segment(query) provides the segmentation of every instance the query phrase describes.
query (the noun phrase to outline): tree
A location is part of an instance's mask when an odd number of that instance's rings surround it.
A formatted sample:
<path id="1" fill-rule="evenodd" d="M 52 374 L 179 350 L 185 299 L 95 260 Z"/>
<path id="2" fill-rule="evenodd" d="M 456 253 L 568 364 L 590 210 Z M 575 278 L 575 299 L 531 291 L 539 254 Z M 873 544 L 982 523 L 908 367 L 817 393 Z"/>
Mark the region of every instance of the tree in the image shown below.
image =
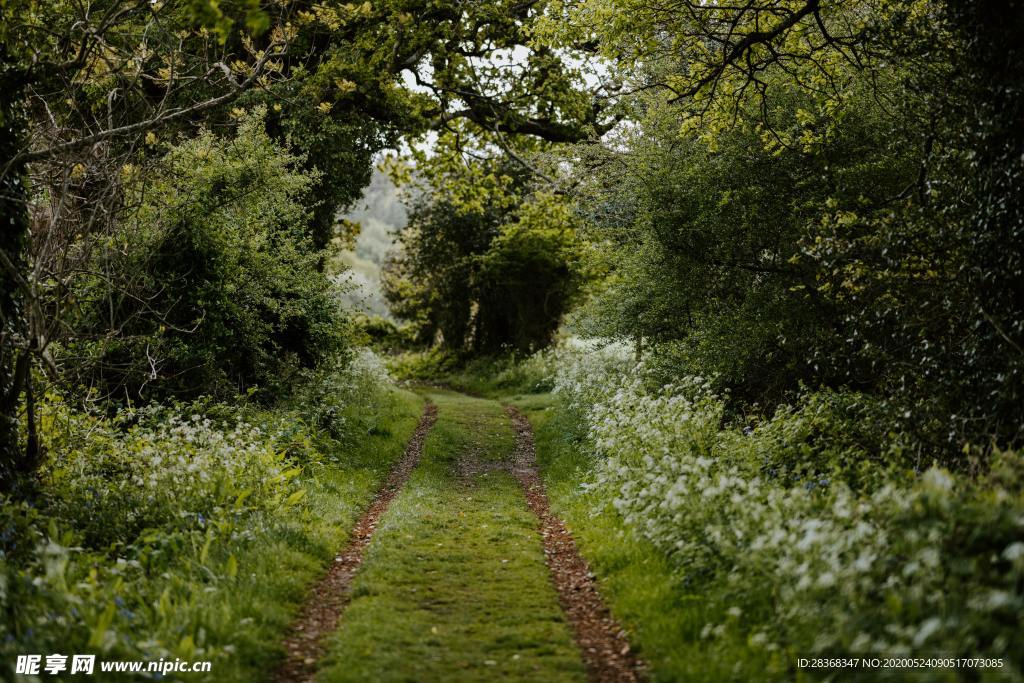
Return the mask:
<path id="1" fill-rule="evenodd" d="M 964 49 L 957 53 L 958 83 L 964 93 L 954 135 L 963 141 L 967 161 L 964 175 L 972 191 L 966 219 L 957 223 L 956 230 L 970 245 L 965 262 L 955 277 L 965 279 L 973 294 L 970 324 L 974 330 L 964 350 L 964 360 L 973 372 L 971 394 L 982 400 L 977 410 L 958 410 L 958 418 L 977 432 L 983 430 L 1011 443 L 1024 443 L 1024 286 L 1024 132 L 1020 124 L 1024 116 L 1024 54 L 1019 37 L 1024 29 L 1024 8 L 1019 3 L 994 0 L 979 2 L 948 1 L 950 17 Z"/>
<path id="2" fill-rule="evenodd" d="M 30 207 L 40 189 L 53 194 L 66 190 L 70 177 L 93 165 L 93 153 L 115 142 L 115 153 L 125 153 L 125 140 L 133 141 L 160 127 L 184 121 L 228 103 L 260 80 L 282 41 L 277 35 L 246 68 L 252 73 L 236 82 L 221 61 L 200 70 L 201 59 L 184 59 L 189 53 L 181 40 L 167 40 L 179 30 L 213 19 L 224 29 L 224 16 L 211 4 L 202 18 L 202 2 L 185 11 L 144 2 L 112 2 L 100 7 L 14 1 L 0 7 L 0 38 L 1 48 L 0 137 L 4 153 L 0 182 L 5 189 L 0 220 L 11 228 L 0 243 L 3 330 L 0 334 L 0 451 L 0 481 L 10 485 L 18 473 L 31 473 L 36 461 L 30 378 L 33 358 L 46 358 L 55 323 L 52 319 L 40 323 L 40 314 L 54 310 L 44 303 L 45 280 L 41 278 L 30 229 Z M 53 205 L 77 205 L 75 229 L 95 224 L 109 204 L 98 200 L 90 216 L 88 198 L 60 197 Z M 19 457 L 16 423 L 23 392 L 26 402 L 29 440 L 27 456 Z M 232 87 L 211 95 L 203 88 L 223 78 Z M 249 7 L 248 17 L 252 25 L 263 23 L 258 8 Z M 166 74 L 147 70 L 146 59 L 157 61 Z M 63 231 L 47 229 L 48 238 Z M 110 194 L 105 189 L 89 188 L 94 192 Z M 110 177 L 108 165 L 102 171 Z"/>
<path id="3" fill-rule="evenodd" d="M 635 249 L 606 292 L 630 294 L 610 329 L 658 338 L 676 370 L 711 368 L 736 399 L 774 402 L 803 385 L 853 388 L 869 392 L 887 411 L 892 429 L 917 435 L 922 450 L 943 451 L 954 462 L 965 442 L 1020 443 L 1022 418 L 1020 295 L 1019 125 L 1019 51 L 1010 43 L 1021 11 L 1007 3 L 748 2 L 727 5 L 686 2 L 668 7 L 592 0 L 572 6 L 573 23 L 543 29 L 563 40 L 596 40 L 607 57 L 635 66 L 624 81 L 622 109 L 642 125 L 641 135 L 614 141 L 603 156 L 584 149 L 574 154 L 592 191 L 582 203 L 605 238 Z M 618 166 L 635 201 L 625 209 L 597 174 Z M 631 279 L 654 291 L 646 300 Z"/>
<path id="4" fill-rule="evenodd" d="M 337 210 L 353 200 L 367 180 L 373 155 L 403 134 L 417 136 L 432 128 L 460 127 L 470 135 L 580 140 L 605 130 L 614 121 L 604 110 L 600 88 L 589 90 L 572 61 L 572 49 L 559 53 L 532 40 L 531 27 L 548 9 L 547 3 L 502 2 L 468 6 L 457 2 L 305 3 L 214 2 L 164 3 L 112 0 L 99 6 L 13 1 L 2 7 L 4 150 L 9 161 L 2 170 L 5 187 L 29 189 L 4 196 L 4 220 L 17 228 L 3 244 L 5 300 L 0 375 L 4 377 L 4 458 L 14 459 L 13 428 L 27 373 L 13 370 L 35 362 L 49 368 L 48 344 L 28 335 L 24 311 L 33 310 L 46 319 L 41 328 L 48 339 L 69 322 L 60 317 L 67 308 L 47 299 L 71 292 L 70 282 L 59 281 L 55 288 L 32 286 L 40 252 L 77 251 L 80 239 L 111 232 L 118 223 L 121 167 L 148 168 L 161 141 L 208 126 L 235 126 L 231 109 L 268 105 L 268 130 L 305 160 L 305 171 L 320 179 L 302 201 L 313 215 L 306 228 L 321 247 L 329 239 Z M 47 244 L 39 248 L 28 226 L 31 207 L 45 205 L 39 216 Z M 498 63 L 517 49 L 528 55 L 519 66 Z M 403 73 L 418 85 L 406 88 Z"/>
<path id="5" fill-rule="evenodd" d="M 206 131 L 171 148 L 151 172 L 127 179 L 127 203 L 135 207 L 106 238 L 110 248 L 93 253 L 73 287 L 75 325 L 57 340 L 56 361 L 65 377 L 106 397 L 143 401 L 153 397 L 189 398 L 202 394 L 225 398 L 258 386 L 267 390 L 268 397 L 284 391 L 299 369 L 312 368 L 346 350 L 346 336 L 338 296 L 330 279 L 317 268 L 319 255 L 305 229 L 312 216 L 301 201 L 317 178 L 303 172 L 300 160 L 279 147 L 264 131 L 264 110 L 242 115 L 236 135 L 226 140 Z"/>
<path id="6" fill-rule="evenodd" d="M 27 217 L 22 209 L 26 200 L 24 165 L 5 161 L 5 169 L 0 181 L 0 280 L 0 482 L 12 481 L 17 473 L 32 465 L 19 455 L 17 413 L 20 396 L 28 371 L 28 356 L 17 352 L 24 339 L 22 285 L 18 278 L 22 272 L 21 256 L 27 233 Z M 17 104 L 0 98 L 0 160 L 12 160 L 21 148 L 24 140 L 24 122 Z M 0 88 L 8 93 L 8 54 L 4 45 L 6 36 L 0 35 Z"/>
<path id="7" fill-rule="evenodd" d="M 523 195 L 526 173 L 506 159 L 506 168 L 497 167 L 487 174 L 488 163 L 477 163 L 472 173 L 491 185 L 491 192 L 476 192 L 482 185 L 465 184 L 465 176 L 453 185 L 454 193 L 423 192 L 410 214 L 408 224 L 400 234 L 401 249 L 385 270 L 385 293 L 395 314 L 414 323 L 420 344 L 440 343 L 454 351 L 475 354 L 493 354 L 508 350 L 531 352 L 549 344 L 562 318 L 573 301 L 586 275 L 578 236 L 578 222 L 563 198 L 541 191 Z"/>

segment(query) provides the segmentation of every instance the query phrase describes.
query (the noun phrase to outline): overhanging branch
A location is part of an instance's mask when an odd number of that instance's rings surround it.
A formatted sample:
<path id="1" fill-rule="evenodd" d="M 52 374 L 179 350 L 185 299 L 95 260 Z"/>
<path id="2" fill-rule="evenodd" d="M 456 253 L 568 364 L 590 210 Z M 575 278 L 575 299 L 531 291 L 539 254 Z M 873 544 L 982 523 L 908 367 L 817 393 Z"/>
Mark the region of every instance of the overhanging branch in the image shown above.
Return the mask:
<path id="1" fill-rule="evenodd" d="M 161 113 L 148 119 L 119 127 L 102 130 L 87 136 L 54 145 L 44 149 L 25 152 L 12 159 L 12 164 L 37 162 L 109 139 L 156 129 L 169 123 L 231 102 L 253 86 L 263 74 L 269 60 L 285 56 L 287 52 L 286 45 L 282 43 L 270 45 L 259 59 L 248 77 L 240 83 L 227 79 L 232 86 L 231 90 L 219 96 L 185 107 Z M 218 64 L 211 71 L 220 69 L 222 65 Z M 285 49 L 274 51 L 276 47 L 285 47 Z"/>

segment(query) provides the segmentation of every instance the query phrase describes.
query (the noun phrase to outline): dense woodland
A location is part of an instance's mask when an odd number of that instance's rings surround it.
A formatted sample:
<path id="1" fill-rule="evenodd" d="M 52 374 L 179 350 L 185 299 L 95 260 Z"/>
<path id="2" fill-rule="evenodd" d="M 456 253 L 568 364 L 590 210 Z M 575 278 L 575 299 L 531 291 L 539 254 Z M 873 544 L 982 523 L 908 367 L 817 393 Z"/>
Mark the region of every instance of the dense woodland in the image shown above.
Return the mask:
<path id="1" fill-rule="evenodd" d="M 806 680 L 827 674 L 797 669 L 801 655 L 998 657 L 999 671 L 975 667 L 921 674 L 939 680 L 1020 680 L 1024 664 L 1024 194 L 1024 5 L 1009 0 L 744 0 L 739 3 L 631 0 L 272 2 L 261 0 L 3 0 L 0 4 L 0 679 L 12 675 L 16 654 L 74 648 L 115 657 L 213 659 L 217 680 L 259 680 L 280 661 L 282 637 L 302 598 L 411 436 L 428 383 L 520 405 L 530 416 L 553 509 L 565 519 L 653 680 Z M 323 680 L 344 680 L 347 651 L 337 650 Z"/>

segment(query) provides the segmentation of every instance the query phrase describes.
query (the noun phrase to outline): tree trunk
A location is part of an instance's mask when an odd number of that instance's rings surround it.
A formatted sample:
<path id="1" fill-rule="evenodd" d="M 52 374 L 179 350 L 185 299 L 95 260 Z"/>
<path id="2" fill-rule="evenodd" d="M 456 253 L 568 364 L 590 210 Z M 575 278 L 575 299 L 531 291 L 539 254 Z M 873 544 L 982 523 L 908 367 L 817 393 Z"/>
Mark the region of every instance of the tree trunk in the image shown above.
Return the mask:
<path id="1" fill-rule="evenodd" d="M 4 264 L 21 269 L 28 226 L 28 211 L 24 164 L 9 164 L 22 151 L 25 138 L 23 119 L 17 94 L 7 87 L 0 94 L 0 175 L 0 251 L 4 258 L 0 259 L 0 489 L 8 491 L 24 465 L 18 442 L 18 411 L 24 373 L 19 372 L 19 352 L 16 343 L 23 329 L 22 290 L 18 282 L 20 274 Z M 0 47 L 0 63 L 7 57 Z"/>

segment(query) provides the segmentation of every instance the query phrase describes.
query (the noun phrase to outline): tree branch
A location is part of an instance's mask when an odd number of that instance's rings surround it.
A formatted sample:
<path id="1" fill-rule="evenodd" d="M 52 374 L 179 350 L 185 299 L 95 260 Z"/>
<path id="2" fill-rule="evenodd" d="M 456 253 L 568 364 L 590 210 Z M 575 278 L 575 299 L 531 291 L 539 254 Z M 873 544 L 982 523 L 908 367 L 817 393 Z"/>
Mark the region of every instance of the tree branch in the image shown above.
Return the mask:
<path id="1" fill-rule="evenodd" d="M 269 46 L 254 67 L 252 72 L 241 84 L 229 79 L 233 89 L 220 96 L 183 108 L 161 113 L 149 119 L 102 131 L 43 149 L 20 154 L 13 159 L 11 163 L 29 163 L 48 159 L 60 154 L 94 144 L 110 138 L 151 130 L 176 120 L 229 103 L 237 98 L 256 83 L 263 72 L 267 63 L 271 59 L 286 56 L 287 49 L 274 52 L 272 48 L 284 45 L 279 43 Z M 213 67 L 218 69 L 223 66 L 219 63 Z"/>
<path id="2" fill-rule="evenodd" d="M 674 103 L 682 99 L 694 96 L 707 85 L 718 81 L 727 69 L 749 53 L 751 49 L 758 45 L 771 44 L 778 38 L 806 17 L 818 13 L 820 0 L 808 0 L 804 5 L 770 30 L 764 31 L 756 30 L 746 35 L 725 52 L 723 59 L 712 68 L 710 72 L 701 77 L 691 87 L 669 100 L 669 103 Z"/>

